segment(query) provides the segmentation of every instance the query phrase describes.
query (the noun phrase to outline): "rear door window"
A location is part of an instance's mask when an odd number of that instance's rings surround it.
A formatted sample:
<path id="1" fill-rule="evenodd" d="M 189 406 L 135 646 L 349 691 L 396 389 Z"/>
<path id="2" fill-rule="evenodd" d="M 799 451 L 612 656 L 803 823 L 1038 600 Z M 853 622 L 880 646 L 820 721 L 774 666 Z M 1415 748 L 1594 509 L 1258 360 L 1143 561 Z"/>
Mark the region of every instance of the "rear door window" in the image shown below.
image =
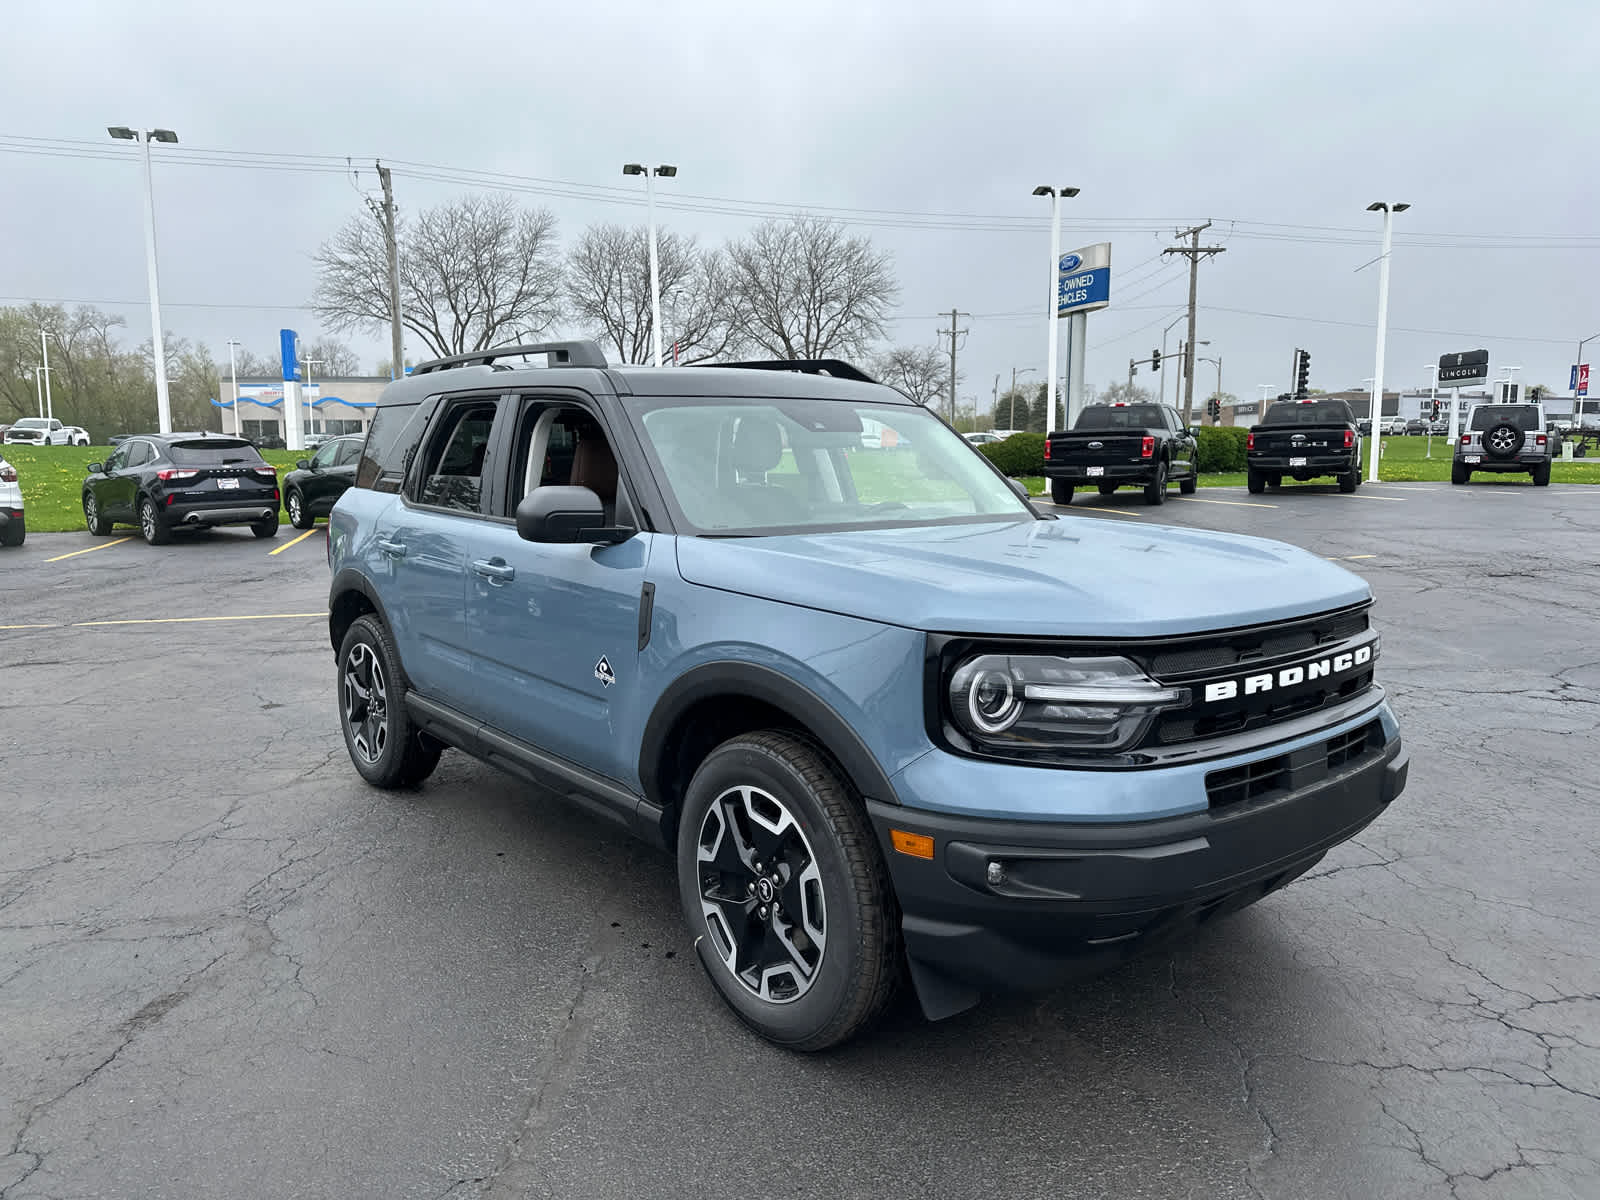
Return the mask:
<path id="1" fill-rule="evenodd" d="M 421 471 L 416 480 L 413 498 L 415 503 L 474 513 L 481 512 L 485 468 L 493 429 L 500 402 L 497 398 L 461 401 L 446 411 L 429 439 Z"/>

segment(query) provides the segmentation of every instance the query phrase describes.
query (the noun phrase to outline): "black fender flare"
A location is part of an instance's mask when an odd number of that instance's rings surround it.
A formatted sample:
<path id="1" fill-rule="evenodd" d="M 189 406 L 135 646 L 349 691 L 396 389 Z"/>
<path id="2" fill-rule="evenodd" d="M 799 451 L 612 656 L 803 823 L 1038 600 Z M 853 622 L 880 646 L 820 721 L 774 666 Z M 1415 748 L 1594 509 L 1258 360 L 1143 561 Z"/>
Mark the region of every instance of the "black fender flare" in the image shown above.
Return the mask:
<path id="1" fill-rule="evenodd" d="M 357 592 L 371 605 L 387 628 L 393 629 L 384 604 L 377 592 L 365 575 L 357 567 L 347 566 L 338 571 L 331 583 L 329 593 L 329 638 L 335 655 L 339 652 L 341 639 L 335 632 L 335 621 L 339 618 L 338 597 L 350 592 Z"/>
<path id="2" fill-rule="evenodd" d="M 862 797 L 898 806 L 899 802 L 889 778 L 855 730 L 824 700 L 806 687 L 771 667 L 733 660 L 708 662 L 687 671 L 667 687 L 658 699 L 643 730 L 638 765 L 645 796 L 653 798 L 662 794 L 659 764 L 664 760 L 668 737 L 680 717 L 700 701 L 720 697 L 743 697 L 763 702 L 790 715 L 812 732 L 843 768 Z"/>

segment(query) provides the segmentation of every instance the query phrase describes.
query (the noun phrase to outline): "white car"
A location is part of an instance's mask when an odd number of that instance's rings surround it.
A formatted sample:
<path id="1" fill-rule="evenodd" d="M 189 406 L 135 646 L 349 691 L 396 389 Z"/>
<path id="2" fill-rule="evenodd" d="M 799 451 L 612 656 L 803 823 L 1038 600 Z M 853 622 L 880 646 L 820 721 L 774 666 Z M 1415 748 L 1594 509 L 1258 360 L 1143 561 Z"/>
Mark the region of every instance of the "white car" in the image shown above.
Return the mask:
<path id="1" fill-rule="evenodd" d="M 1381 425 L 1382 433 L 1387 436 L 1401 436 L 1406 433 L 1407 419 L 1400 416 L 1384 419 Z"/>
<path id="2" fill-rule="evenodd" d="M 86 430 L 80 427 L 66 426 L 57 418 L 21 418 L 5 432 L 4 444 L 81 446 L 86 447 L 90 445 L 90 439 Z"/>
<path id="3" fill-rule="evenodd" d="M 1004 440 L 995 433 L 987 431 L 980 431 L 963 434 L 964 439 L 974 445 L 981 445 L 995 443 Z"/>
<path id="4" fill-rule="evenodd" d="M 0 456 L 0 546 L 13 547 L 23 544 L 25 537 L 24 504 L 17 472 L 4 458 Z"/>

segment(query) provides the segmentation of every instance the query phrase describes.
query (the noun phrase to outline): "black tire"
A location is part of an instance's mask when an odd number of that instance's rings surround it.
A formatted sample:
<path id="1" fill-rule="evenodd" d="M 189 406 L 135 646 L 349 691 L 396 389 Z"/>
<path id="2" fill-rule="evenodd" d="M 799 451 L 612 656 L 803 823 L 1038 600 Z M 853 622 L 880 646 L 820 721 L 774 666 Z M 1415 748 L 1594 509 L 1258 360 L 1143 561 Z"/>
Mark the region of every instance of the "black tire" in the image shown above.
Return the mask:
<path id="1" fill-rule="evenodd" d="M 1161 505 L 1165 503 L 1167 487 L 1167 463 L 1163 461 L 1157 464 L 1155 478 L 1143 488 L 1145 502 L 1149 505 Z"/>
<path id="2" fill-rule="evenodd" d="M 1359 466 L 1352 466 L 1348 471 L 1338 477 L 1339 489 L 1341 493 L 1350 494 L 1355 492 L 1359 486 L 1361 481 Z"/>
<path id="3" fill-rule="evenodd" d="M 315 523 L 315 519 L 306 508 L 302 496 L 298 489 L 291 489 L 285 499 L 285 504 L 291 525 L 295 528 L 301 530 L 311 529 Z"/>
<path id="4" fill-rule="evenodd" d="M 1269 488 L 1273 489 L 1277 489 L 1282 486 L 1283 478 L 1279 473 L 1266 476 L 1266 482 Z"/>
<path id="5" fill-rule="evenodd" d="M 346 633 L 337 658 L 336 689 L 341 729 L 353 766 L 367 782 L 385 790 L 409 787 L 424 781 L 437 766 L 443 749 L 416 728 L 406 711 L 404 675 L 387 629 L 370 613 L 357 619 Z"/>
<path id="6" fill-rule="evenodd" d="M 1250 494 L 1258 495 L 1264 493 L 1266 486 L 1266 477 L 1253 470 L 1247 470 L 1247 489 Z"/>
<path id="7" fill-rule="evenodd" d="M 83 504 L 87 529 L 93 536 L 108 536 L 112 531 L 113 523 L 101 514 L 96 497 L 91 492 L 85 491 L 83 498 Z"/>
<path id="8" fill-rule="evenodd" d="M 0 545 L 13 548 L 25 544 L 26 531 L 24 518 L 19 517 L 11 520 L 7 523 L 3 534 L 0 534 Z"/>
<path id="9" fill-rule="evenodd" d="M 1496 459 L 1509 459 L 1521 450 L 1526 441 L 1526 432 L 1509 422 L 1502 422 L 1492 426 L 1483 433 L 1482 441 L 1485 453 Z"/>
<path id="10" fill-rule="evenodd" d="M 1451 476 L 1451 485 L 1466 485 L 1470 480 L 1472 472 L 1458 461 L 1452 463 Z"/>
<path id="11" fill-rule="evenodd" d="M 818 1051 L 843 1043 L 872 1024 L 889 1005 L 902 973 L 900 915 L 876 838 L 860 802 L 833 763 L 813 744 L 788 732 L 767 731 L 737 736 L 719 746 L 699 765 L 684 798 L 677 847 L 680 899 L 703 968 L 722 998 L 744 1023 L 768 1040 L 794 1051 Z"/>
<path id="12" fill-rule="evenodd" d="M 141 532 L 148 545 L 155 546 L 165 545 L 171 540 L 171 530 L 157 507 L 149 497 L 141 497 L 137 508 Z"/>
<path id="13" fill-rule="evenodd" d="M 1114 483 L 1101 483 L 1097 485 L 1098 493 L 1102 496 L 1109 496 L 1114 494 L 1118 490 L 1118 485 Z"/>
<path id="14" fill-rule="evenodd" d="M 255 523 L 250 526 L 252 532 L 256 538 L 261 539 L 273 538 L 277 535 L 280 525 L 278 517 L 275 513 L 270 519 Z"/>
<path id="15" fill-rule="evenodd" d="M 1191 473 L 1180 482 L 1180 495 L 1193 495 L 1197 491 L 1199 478 L 1198 463 L 1196 459 L 1191 465 Z"/>
<path id="16" fill-rule="evenodd" d="M 1052 478 L 1050 484 L 1052 501 L 1058 505 L 1071 505 L 1075 488 L 1065 480 L 1058 478 Z"/>
<path id="17" fill-rule="evenodd" d="M 1551 464 L 1547 462 L 1535 467 L 1531 472 L 1533 484 L 1537 486 L 1548 486 L 1550 482 Z"/>

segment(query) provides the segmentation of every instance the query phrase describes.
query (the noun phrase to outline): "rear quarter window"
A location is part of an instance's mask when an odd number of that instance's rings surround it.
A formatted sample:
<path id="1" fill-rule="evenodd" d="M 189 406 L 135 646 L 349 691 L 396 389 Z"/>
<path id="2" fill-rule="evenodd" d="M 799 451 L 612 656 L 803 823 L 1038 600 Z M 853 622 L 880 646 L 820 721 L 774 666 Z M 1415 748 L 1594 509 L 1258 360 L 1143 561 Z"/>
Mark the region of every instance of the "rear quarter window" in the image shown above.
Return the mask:
<path id="1" fill-rule="evenodd" d="M 399 493 L 438 398 L 431 398 L 416 405 L 388 405 L 377 409 L 367 432 L 355 475 L 354 486 L 389 493 Z"/>

